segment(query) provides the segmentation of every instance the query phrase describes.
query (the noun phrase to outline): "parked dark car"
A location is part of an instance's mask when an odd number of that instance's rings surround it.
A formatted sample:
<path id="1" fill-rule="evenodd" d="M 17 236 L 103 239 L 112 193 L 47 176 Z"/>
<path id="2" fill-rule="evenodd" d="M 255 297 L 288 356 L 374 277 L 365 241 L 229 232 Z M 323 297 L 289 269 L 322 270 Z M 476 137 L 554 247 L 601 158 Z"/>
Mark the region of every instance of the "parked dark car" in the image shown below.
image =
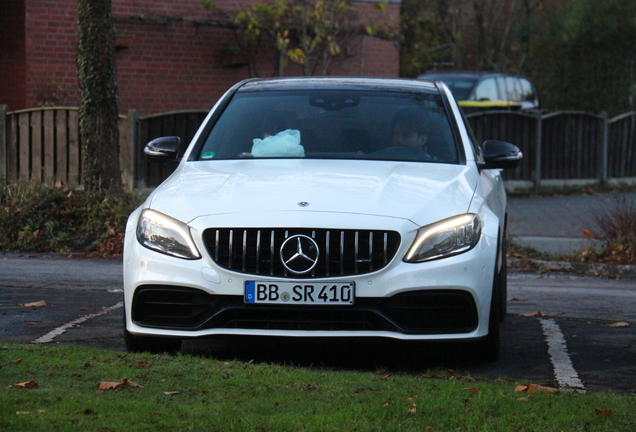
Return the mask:
<path id="1" fill-rule="evenodd" d="M 452 72 L 430 71 L 419 76 L 418 79 L 441 81 L 445 83 L 450 89 L 458 103 L 466 113 L 484 110 L 501 109 L 532 110 L 539 108 L 539 101 L 535 87 L 528 79 L 501 73 L 469 72 L 457 71 Z"/>

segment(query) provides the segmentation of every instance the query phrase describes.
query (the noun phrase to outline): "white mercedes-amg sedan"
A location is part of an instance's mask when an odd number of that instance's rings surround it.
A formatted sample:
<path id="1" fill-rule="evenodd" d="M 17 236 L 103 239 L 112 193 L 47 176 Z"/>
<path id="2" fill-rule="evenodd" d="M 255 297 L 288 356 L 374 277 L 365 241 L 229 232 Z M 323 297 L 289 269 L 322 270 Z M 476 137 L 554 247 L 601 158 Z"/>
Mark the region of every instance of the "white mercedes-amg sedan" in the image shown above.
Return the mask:
<path id="1" fill-rule="evenodd" d="M 153 161 L 179 163 L 173 174 L 151 193 L 143 205 L 131 214 L 127 225 L 124 255 L 125 339 L 128 351 L 175 351 L 184 339 L 221 335 L 300 338 L 384 338 L 415 341 L 453 341 L 470 343 L 472 353 L 486 360 L 496 360 L 499 353 L 499 323 L 505 316 L 506 292 L 506 197 L 500 169 L 517 167 L 523 155 L 515 145 L 496 141 L 476 142 L 448 88 L 442 82 L 352 78 L 291 78 L 244 81 L 229 89 L 210 112 L 180 160 L 178 137 L 157 138 L 146 145 L 145 154 Z"/>

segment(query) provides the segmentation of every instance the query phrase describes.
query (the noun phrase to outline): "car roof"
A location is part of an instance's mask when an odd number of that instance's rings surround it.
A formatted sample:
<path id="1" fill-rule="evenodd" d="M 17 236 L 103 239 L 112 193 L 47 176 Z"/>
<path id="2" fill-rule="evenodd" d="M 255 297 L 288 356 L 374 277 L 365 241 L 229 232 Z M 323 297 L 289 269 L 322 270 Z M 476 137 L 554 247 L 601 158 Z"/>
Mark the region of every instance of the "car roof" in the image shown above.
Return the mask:
<path id="1" fill-rule="evenodd" d="M 468 78 L 472 78 L 476 80 L 488 76 L 506 76 L 506 74 L 497 72 L 475 71 L 438 71 L 432 70 L 430 71 L 426 71 L 425 73 L 418 76 L 418 79 L 431 79 L 431 77 L 446 77 L 450 78 L 455 77 Z"/>
<path id="2" fill-rule="evenodd" d="M 439 91 L 434 83 L 420 80 L 408 79 L 372 78 L 352 78 L 346 77 L 342 78 L 326 77 L 296 77 L 292 78 L 250 79 L 243 82 L 237 92 L 260 91 L 285 90 L 368 90 L 391 91 L 413 91 L 420 92 L 425 91 L 439 93 Z"/>

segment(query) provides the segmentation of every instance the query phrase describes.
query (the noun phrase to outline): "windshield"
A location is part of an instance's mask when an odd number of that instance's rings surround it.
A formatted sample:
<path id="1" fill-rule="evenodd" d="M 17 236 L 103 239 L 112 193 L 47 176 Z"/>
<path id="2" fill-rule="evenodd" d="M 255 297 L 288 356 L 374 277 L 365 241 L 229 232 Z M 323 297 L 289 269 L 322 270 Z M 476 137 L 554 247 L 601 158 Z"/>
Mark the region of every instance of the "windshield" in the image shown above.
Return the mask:
<path id="1" fill-rule="evenodd" d="M 423 162 L 458 163 L 458 151 L 440 94 L 354 91 L 295 90 L 291 91 L 237 92 L 210 132 L 198 156 L 198 160 L 220 160 L 254 158 L 285 158 L 388 160 Z"/>
<path id="2" fill-rule="evenodd" d="M 444 82 L 449 88 L 453 94 L 454 98 L 459 101 L 464 100 L 469 100 L 471 92 L 479 78 L 463 76 L 451 76 L 443 74 L 427 74 L 422 76 L 424 79 Z"/>

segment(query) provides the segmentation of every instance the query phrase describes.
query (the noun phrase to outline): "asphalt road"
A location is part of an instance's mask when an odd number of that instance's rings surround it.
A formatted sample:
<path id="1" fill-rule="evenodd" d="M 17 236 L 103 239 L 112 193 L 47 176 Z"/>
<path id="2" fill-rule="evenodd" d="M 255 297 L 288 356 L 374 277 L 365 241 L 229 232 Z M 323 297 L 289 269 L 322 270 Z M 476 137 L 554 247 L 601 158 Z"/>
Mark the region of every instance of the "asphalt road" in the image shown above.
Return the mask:
<path id="1" fill-rule="evenodd" d="M 252 340 L 205 340 L 185 343 L 183 351 L 197 355 L 208 355 L 221 359 L 239 359 L 375 371 L 379 369 L 422 373 L 431 367 L 453 368 L 463 375 L 481 376 L 588 390 L 636 391 L 636 283 L 633 279 L 618 280 L 567 275 L 539 275 L 521 272 L 510 272 L 508 316 L 502 327 L 502 355 L 498 362 L 490 364 L 472 363 L 463 346 L 436 344 L 409 345 L 388 343 L 356 344 L 315 343 L 311 344 L 256 343 Z M 30 343 L 41 338 L 55 344 L 70 344 L 124 350 L 122 331 L 122 269 L 120 259 L 89 259 L 3 254 L 0 258 L 0 331 L 3 340 L 14 340 Z M 23 305 L 44 300 L 46 306 L 36 307 Z M 630 327 L 612 327 L 616 322 L 627 322 Z"/>

